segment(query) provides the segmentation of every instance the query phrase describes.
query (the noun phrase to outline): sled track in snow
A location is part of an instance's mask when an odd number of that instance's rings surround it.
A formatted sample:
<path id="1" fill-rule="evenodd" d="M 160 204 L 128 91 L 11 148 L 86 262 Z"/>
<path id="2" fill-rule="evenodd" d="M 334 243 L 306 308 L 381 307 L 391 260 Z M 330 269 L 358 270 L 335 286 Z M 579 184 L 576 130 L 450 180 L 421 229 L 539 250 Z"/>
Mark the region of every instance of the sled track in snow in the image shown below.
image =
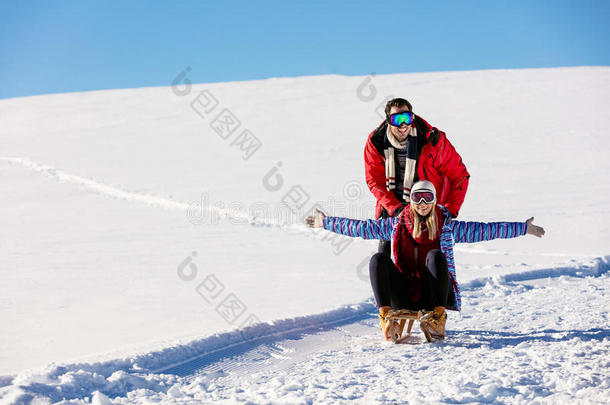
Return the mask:
<path id="1" fill-rule="evenodd" d="M 182 377 L 195 376 L 202 373 L 217 372 L 250 372 L 256 369 L 275 368 L 281 369 L 289 366 L 304 356 L 295 356 L 297 343 L 313 336 L 322 337 L 316 341 L 324 340 L 326 334 L 331 341 L 341 336 L 357 335 L 376 327 L 377 321 L 377 312 L 371 299 L 361 303 L 318 314 L 281 320 L 271 323 L 260 323 L 241 330 L 235 330 L 206 337 L 186 344 L 169 347 L 160 351 L 139 355 L 121 361 L 97 364 L 95 368 L 102 374 L 107 374 L 98 370 L 122 370 L 129 372 L 163 374 L 170 374 Z M 477 279 L 462 284 L 462 291 L 474 290 L 489 284 L 496 285 L 517 283 L 546 278 L 571 277 L 598 277 L 610 271 L 610 255 L 585 264 L 555 268 L 533 270 L 527 272 L 502 276 Z M 242 361 L 234 365 L 227 362 L 240 356 Z M 305 345 L 309 348 L 323 349 L 324 345 Z M 288 356 L 292 357 L 291 361 L 281 362 Z M 288 347 L 284 342 L 296 342 Z"/>
<path id="2" fill-rule="evenodd" d="M 201 210 L 205 208 L 210 214 L 222 219 L 226 219 L 228 223 L 234 223 L 247 224 L 254 227 L 261 227 L 274 228 L 294 234 L 301 234 L 305 236 L 320 239 L 324 237 L 324 233 L 320 230 L 307 228 L 304 224 L 287 224 L 272 220 L 263 219 L 244 212 L 212 206 L 202 207 L 199 201 L 190 203 L 149 194 L 139 193 L 82 176 L 66 172 L 55 167 L 35 162 L 27 158 L 19 157 L 0 157 L 0 162 L 2 162 L 21 167 L 30 171 L 52 179 L 58 182 L 72 185 L 80 188 L 85 191 L 105 197 L 165 210 L 183 212 L 186 217 L 196 217 L 201 214 Z"/>
<path id="3" fill-rule="evenodd" d="M 18 398 L 15 403 L 26 402 L 35 395 L 41 395 L 55 402 L 65 399 L 82 399 L 91 396 L 93 392 L 100 391 L 111 397 L 124 397 L 131 391 L 142 389 L 168 396 L 174 384 L 183 386 L 200 381 L 214 381 L 225 376 L 234 382 L 255 373 L 279 375 L 278 371 L 289 373 L 312 358 L 322 359 L 352 347 L 364 347 L 379 351 L 389 350 L 398 355 L 418 356 L 429 352 L 433 347 L 425 346 L 414 352 L 406 348 L 393 348 L 393 344 L 381 341 L 377 329 L 376 309 L 370 300 L 319 314 L 254 325 L 244 329 L 226 332 L 156 351 L 98 363 L 51 365 L 44 370 L 42 379 L 21 383 L 19 376 L 0 377 L 0 389 Z M 478 351 L 482 345 L 497 350 L 540 342 L 564 344 L 572 339 L 578 339 L 583 342 L 603 341 L 609 337 L 607 330 L 598 328 L 558 330 L 542 329 L 533 333 L 519 333 L 519 331 L 479 330 L 475 328 L 451 332 L 452 339 L 440 345 Z M 610 268 L 610 257 L 606 256 L 580 266 L 533 270 L 525 273 L 495 278 L 486 278 L 465 283 L 463 290 L 475 292 L 489 283 L 492 290 L 504 290 L 503 284 L 515 292 L 513 302 L 530 289 L 517 284 L 531 280 L 566 276 L 573 279 L 604 276 Z M 423 337 L 418 332 L 414 337 L 417 342 L 423 342 Z"/>
<path id="4" fill-rule="evenodd" d="M 610 270 L 610 255 L 605 256 L 592 259 L 586 263 L 576 264 L 569 266 L 563 266 L 559 267 L 538 269 L 516 273 L 475 279 L 467 282 L 461 283 L 462 290 L 469 290 L 483 286 L 488 283 L 506 283 L 521 282 L 546 278 L 555 278 L 563 276 L 582 277 L 590 276 L 594 277 L 598 277 Z"/>
<path id="5" fill-rule="evenodd" d="M 213 367 L 214 364 L 250 351 L 252 358 L 260 357 L 260 368 L 275 362 L 268 359 L 276 356 L 281 358 L 286 348 L 274 346 L 278 341 L 303 339 L 310 335 L 327 333 L 332 334 L 340 333 L 347 335 L 354 333 L 350 329 L 369 328 L 376 323 L 376 310 L 371 300 L 356 305 L 316 315 L 279 321 L 273 324 L 256 325 L 251 329 L 233 332 L 200 340 L 201 348 L 205 350 L 190 357 L 186 357 L 175 363 L 157 367 L 150 370 L 156 373 L 167 373 L 181 376 L 194 375 L 204 371 L 216 371 L 223 367 Z M 524 282 L 538 279 L 567 277 L 598 277 L 610 271 L 610 255 L 602 258 L 598 258 L 586 264 L 553 268 L 533 270 L 521 273 L 476 279 L 462 284 L 462 290 L 467 291 L 482 287 L 488 284 L 500 284 Z M 206 347 L 206 341 L 213 342 L 218 339 L 228 343 Z M 231 371 L 237 371 L 240 365 L 233 365 Z M 252 362 L 248 362 L 250 368 Z"/>
<path id="6" fill-rule="evenodd" d="M 368 301 L 357 305 L 347 307 L 321 314 L 277 321 L 271 324 L 259 324 L 245 329 L 217 335 L 199 341 L 204 346 L 210 345 L 207 350 L 176 362 L 152 369 L 150 372 L 177 375 L 182 377 L 212 371 L 236 371 L 245 367 L 237 365 L 226 367 L 213 367 L 216 363 L 242 355 L 246 354 L 245 359 L 261 362 L 260 367 L 253 367 L 258 369 L 285 359 L 285 352 L 293 352 L 295 350 L 276 344 L 280 341 L 297 341 L 305 339 L 309 336 L 327 333 L 333 329 L 345 333 L 344 327 L 368 320 L 376 316 L 376 309 L 372 303 Z M 253 361 L 244 361 L 247 371 L 251 370 Z"/>
<path id="7" fill-rule="evenodd" d="M 192 210 L 197 209 L 201 211 L 202 207 L 194 207 L 194 203 L 190 203 L 178 201 L 168 198 L 153 195 L 134 192 L 85 177 L 69 173 L 51 166 L 37 163 L 27 158 L 15 157 L 0 157 L 0 161 L 18 166 L 53 179 L 59 182 L 74 185 L 88 192 L 94 193 L 105 197 L 146 205 L 151 207 L 174 211 L 181 211 L 187 214 Z M 285 228 L 288 226 L 272 221 L 265 221 L 242 212 L 238 212 L 209 205 L 206 209 L 212 214 L 235 221 L 239 221 L 246 222 L 254 226 L 263 226 Z"/>

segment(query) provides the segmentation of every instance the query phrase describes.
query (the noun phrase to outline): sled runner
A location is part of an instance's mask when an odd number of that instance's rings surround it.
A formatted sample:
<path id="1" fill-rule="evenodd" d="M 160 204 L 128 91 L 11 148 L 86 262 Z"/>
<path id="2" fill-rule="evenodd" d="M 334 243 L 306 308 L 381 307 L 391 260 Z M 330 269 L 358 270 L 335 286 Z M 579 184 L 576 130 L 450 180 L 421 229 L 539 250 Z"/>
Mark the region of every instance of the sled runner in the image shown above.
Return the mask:
<path id="1" fill-rule="evenodd" d="M 385 317 L 386 322 L 389 326 L 389 333 L 391 340 L 395 343 L 400 343 L 410 337 L 413 325 L 416 320 L 421 322 L 422 318 L 427 315 L 432 313 L 432 311 L 426 311 L 422 310 L 418 311 L 406 310 L 389 310 Z M 425 336 L 428 342 L 432 342 L 436 338 L 422 328 Z M 404 327 L 407 320 L 409 321 L 407 327 L 406 333 L 403 334 Z"/>

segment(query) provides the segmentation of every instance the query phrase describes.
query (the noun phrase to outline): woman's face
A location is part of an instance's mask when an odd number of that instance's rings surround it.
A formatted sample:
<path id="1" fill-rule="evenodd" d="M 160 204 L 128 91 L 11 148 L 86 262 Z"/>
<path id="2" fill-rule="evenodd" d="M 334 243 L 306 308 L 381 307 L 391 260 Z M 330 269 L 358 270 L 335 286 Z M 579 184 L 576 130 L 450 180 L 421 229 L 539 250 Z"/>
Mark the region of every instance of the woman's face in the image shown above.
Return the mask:
<path id="1" fill-rule="evenodd" d="M 415 210 L 420 216 L 425 217 L 430 213 L 434 205 L 434 203 L 430 204 L 425 203 L 423 200 L 419 202 L 421 203 L 416 204 L 412 202 L 411 204 L 414 208 Z"/>

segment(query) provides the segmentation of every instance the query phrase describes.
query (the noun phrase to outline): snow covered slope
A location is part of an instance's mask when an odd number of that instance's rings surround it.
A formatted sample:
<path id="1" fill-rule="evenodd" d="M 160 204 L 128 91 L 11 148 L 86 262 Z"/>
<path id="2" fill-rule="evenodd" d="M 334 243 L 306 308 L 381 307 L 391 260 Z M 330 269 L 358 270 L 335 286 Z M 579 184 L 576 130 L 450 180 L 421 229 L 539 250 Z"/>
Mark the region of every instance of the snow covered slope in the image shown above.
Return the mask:
<path id="1" fill-rule="evenodd" d="M 20 403 L 34 398 L 104 403 L 109 396 L 117 403 L 152 400 L 201 403 L 218 399 L 260 402 L 415 401 L 483 402 L 580 401 L 602 402 L 609 392 L 608 244 L 610 240 L 609 197 L 610 67 L 433 73 L 359 77 L 327 76 L 67 94 L 0 100 L 0 207 L 2 212 L 0 322 L 0 401 Z M 367 134 L 380 122 L 379 107 L 388 96 L 404 96 L 413 102 L 415 112 L 446 132 L 471 172 L 471 185 L 459 218 L 478 220 L 523 220 L 532 215 L 548 232 L 542 241 L 531 237 L 459 246 L 456 250 L 458 278 L 467 292 L 462 315 L 450 314 L 448 342 L 432 346 L 388 345 L 379 339 L 365 261 L 377 244 L 373 241 L 330 239 L 302 227 L 300 218 L 317 203 L 334 215 L 368 218 L 375 204 L 364 182 L 362 151 Z M 440 389 L 428 384 L 431 375 L 437 376 Z M 388 371 L 405 378 L 385 378 Z"/>

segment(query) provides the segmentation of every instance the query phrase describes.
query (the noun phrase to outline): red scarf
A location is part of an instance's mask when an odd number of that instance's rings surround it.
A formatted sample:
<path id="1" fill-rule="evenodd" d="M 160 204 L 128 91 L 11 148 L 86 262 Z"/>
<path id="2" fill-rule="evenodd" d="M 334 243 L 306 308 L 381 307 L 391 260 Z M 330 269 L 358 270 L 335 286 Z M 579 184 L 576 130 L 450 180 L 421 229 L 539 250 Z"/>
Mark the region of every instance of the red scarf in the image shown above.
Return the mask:
<path id="1" fill-rule="evenodd" d="M 408 288 L 409 296 L 412 302 L 416 302 L 420 300 L 423 286 L 423 278 L 422 272 L 426 270 L 425 262 L 428 252 L 434 249 L 440 249 L 440 235 L 443 223 L 442 221 L 443 217 L 442 212 L 438 205 L 435 205 L 437 220 L 437 230 L 435 239 L 431 241 L 428 237 L 428 230 L 425 226 L 425 221 L 422 225 L 422 231 L 419 237 L 415 238 L 413 235 L 414 225 L 414 214 L 409 206 L 405 207 L 399 217 L 399 222 L 396 227 L 392 245 L 395 263 L 397 268 L 405 277 L 408 281 Z"/>

